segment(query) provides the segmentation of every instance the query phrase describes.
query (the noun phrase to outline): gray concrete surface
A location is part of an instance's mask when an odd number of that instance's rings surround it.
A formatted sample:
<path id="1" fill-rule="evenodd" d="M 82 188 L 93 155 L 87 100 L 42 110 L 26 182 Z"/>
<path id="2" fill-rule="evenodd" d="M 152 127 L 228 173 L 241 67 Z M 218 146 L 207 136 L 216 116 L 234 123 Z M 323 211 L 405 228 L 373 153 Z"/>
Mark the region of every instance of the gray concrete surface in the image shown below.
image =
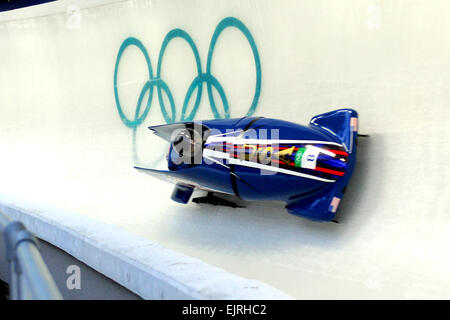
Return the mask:
<path id="1" fill-rule="evenodd" d="M 49 243 L 39 239 L 39 250 L 62 295 L 65 300 L 135 300 L 141 298 L 102 274 L 58 248 Z M 9 278 L 8 271 L 8 267 L 5 259 L 4 244 L 3 238 L 0 236 L 0 279 L 8 284 Z"/>

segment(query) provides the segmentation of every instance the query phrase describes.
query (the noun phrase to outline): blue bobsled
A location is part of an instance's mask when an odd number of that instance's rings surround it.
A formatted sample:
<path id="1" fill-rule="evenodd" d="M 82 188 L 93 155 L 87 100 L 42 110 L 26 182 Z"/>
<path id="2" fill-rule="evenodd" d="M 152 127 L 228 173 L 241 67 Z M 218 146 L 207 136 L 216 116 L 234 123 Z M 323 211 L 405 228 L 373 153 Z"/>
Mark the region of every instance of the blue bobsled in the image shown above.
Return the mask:
<path id="1" fill-rule="evenodd" d="M 144 172 L 171 180 L 176 184 L 172 197 L 177 202 L 188 203 L 195 188 L 217 193 L 231 194 L 245 200 L 281 200 L 286 202 L 286 209 L 292 214 L 320 221 L 330 221 L 334 218 L 344 191 L 351 177 L 355 165 L 358 116 L 356 111 L 351 109 L 340 109 L 313 117 L 307 127 L 286 121 L 259 117 L 245 117 L 238 119 L 224 119 L 178 123 L 149 127 L 154 133 L 170 142 L 170 146 L 167 156 L 168 170 L 134 167 Z"/>

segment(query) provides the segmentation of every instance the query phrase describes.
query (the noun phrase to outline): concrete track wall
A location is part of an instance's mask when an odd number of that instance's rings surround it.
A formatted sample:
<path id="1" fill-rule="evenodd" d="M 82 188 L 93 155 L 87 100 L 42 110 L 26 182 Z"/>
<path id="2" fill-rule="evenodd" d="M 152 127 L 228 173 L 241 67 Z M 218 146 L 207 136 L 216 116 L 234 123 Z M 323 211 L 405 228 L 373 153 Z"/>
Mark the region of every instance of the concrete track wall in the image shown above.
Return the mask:
<path id="1" fill-rule="evenodd" d="M 94 5 L 66 1 L 0 14 L 0 199 L 14 199 L 15 205 L 61 208 L 98 221 L 120 227 L 130 233 L 247 278 L 260 280 L 297 298 L 450 298 L 450 292 L 450 219 L 448 207 L 450 170 L 448 164 L 450 153 L 450 23 L 447 15 L 450 5 L 447 1 L 207 1 L 97 1 Z M 183 119 L 183 104 L 190 85 L 198 73 L 215 76 L 226 96 L 226 104 L 214 90 L 215 113 L 204 82 L 197 110 L 191 116 L 199 120 L 228 114 L 235 117 L 251 114 L 307 123 L 312 116 L 340 107 L 352 107 L 360 113 L 360 132 L 371 134 L 369 139 L 360 140 L 356 171 L 339 209 L 339 224 L 319 224 L 288 215 L 281 203 L 247 203 L 243 210 L 191 204 L 185 206 L 171 202 L 169 198 L 172 186 L 136 172 L 132 166 L 137 163 L 153 163 L 161 158 L 162 152 L 150 144 L 147 125 Z M 147 106 L 148 92 L 143 94 L 143 103 L 136 116 L 137 101 L 147 79 L 154 85 L 153 97 Z M 184 37 L 171 40 L 163 54 L 158 74 L 158 60 L 164 38 L 173 29 Z M 128 37 L 137 38 L 143 46 L 130 45 L 117 62 L 120 47 Z M 198 87 L 187 102 L 184 120 L 194 111 Z M 173 110 L 166 90 L 159 101 L 157 89 L 161 78 L 173 97 Z M 209 48 L 215 31 L 220 32 L 214 50 Z M 147 52 L 154 78 L 150 75 L 143 51 Z M 198 50 L 198 65 L 192 50 L 192 43 Z M 124 112 L 120 117 L 117 100 Z M 117 66 L 117 83 L 113 86 Z"/>

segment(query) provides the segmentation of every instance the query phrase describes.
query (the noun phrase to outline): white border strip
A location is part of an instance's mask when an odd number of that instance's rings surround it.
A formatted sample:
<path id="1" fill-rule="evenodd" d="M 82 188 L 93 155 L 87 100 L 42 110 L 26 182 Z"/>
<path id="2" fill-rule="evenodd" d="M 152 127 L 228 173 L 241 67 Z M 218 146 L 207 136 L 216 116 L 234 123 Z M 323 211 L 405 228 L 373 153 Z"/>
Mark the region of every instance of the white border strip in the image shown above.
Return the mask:
<path id="1" fill-rule="evenodd" d="M 290 296 L 262 282 L 239 277 L 219 268 L 207 264 L 199 260 L 172 251 L 141 237 L 132 234 L 117 226 L 102 223 L 80 214 L 47 208 L 42 209 L 33 204 L 28 204 L 0 195 L 0 209 L 11 218 L 23 222 L 30 231 L 40 238 L 60 248 L 91 267 L 142 297 L 146 299 L 293 299 Z"/>

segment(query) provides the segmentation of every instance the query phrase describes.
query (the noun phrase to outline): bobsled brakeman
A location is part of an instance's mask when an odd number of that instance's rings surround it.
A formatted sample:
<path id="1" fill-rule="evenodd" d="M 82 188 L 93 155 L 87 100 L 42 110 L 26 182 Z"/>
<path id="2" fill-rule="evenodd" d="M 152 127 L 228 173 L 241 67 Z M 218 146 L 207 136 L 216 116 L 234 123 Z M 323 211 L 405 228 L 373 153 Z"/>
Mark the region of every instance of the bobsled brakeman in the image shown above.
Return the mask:
<path id="1" fill-rule="evenodd" d="M 260 117 L 245 117 L 238 119 L 221 119 L 178 123 L 148 127 L 157 135 L 171 143 L 167 154 L 168 170 L 160 170 L 139 167 L 135 168 L 175 183 L 172 200 L 187 204 L 195 188 L 208 191 L 208 196 L 193 199 L 193 201 L 230 205 L 229 201 L 215 197 L 213 193 L 234 195 L 243 200 L 281 200 L 286 202 L 286 209 L 292 214 L 319 221 L 333 221 L 346 187 L 352 175 L 356 159 L 358 120 L 357 111 L 350 109 L 340 109 L 313 117 L 308 126 L 301 125 L 285 121 Z"/>

